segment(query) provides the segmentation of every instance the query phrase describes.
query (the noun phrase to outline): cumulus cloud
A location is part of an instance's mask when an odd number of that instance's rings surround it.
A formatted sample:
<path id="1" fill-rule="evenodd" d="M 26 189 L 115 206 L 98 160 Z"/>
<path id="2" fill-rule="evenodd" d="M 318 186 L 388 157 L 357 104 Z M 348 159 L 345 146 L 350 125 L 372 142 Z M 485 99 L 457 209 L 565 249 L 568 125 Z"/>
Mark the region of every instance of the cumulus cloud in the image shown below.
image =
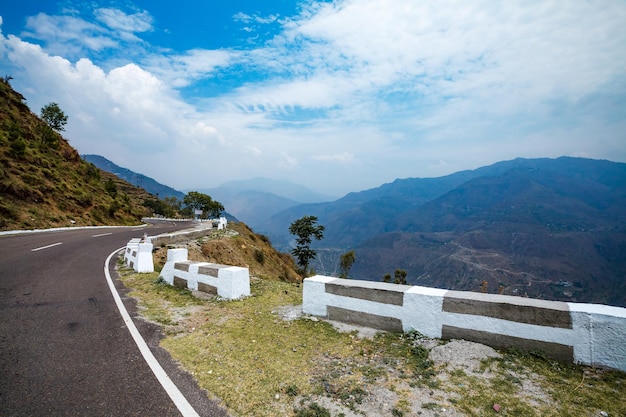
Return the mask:
<path id="1" fill-rule="evenodd" d="M 83 148 L 103 148 L 105 144 L 113 144 L 134 152 L 141 151 L 147 153 L 162 152 L 190 142 L 205 144 L 208 138 L 219 142 L 216 128 L 207 123 L 195 109 L 179 99 L 174 90 L 152 74 L 135 64 L 129 64 L 115 68 L 107 72 L 85 57 L 74 64 L 61 57 L 48 55 L 38 46 L 25 42 L 14 36 L 9 36 L 6 41 L 10 59 L 21 64 L 27 73 L 38 93 L 40 106 L 53 97 L 78 123 L 68 123 L 68 133 Z"/>

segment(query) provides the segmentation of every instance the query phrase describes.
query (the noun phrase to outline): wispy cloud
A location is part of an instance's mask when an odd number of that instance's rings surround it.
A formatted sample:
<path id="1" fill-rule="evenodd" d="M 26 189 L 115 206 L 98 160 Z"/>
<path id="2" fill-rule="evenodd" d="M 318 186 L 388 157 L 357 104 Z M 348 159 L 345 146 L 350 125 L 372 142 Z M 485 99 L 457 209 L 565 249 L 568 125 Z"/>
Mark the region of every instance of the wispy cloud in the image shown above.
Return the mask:
<path id="1" fill-rule="evenodd" d="M 83 53 L 86 50 L 100 51 L 107 48 L 113 48 L 118 46 L 118 42 L 112 38 L 107 30 L 96 24 L 88 22 L 83 19 L 72 16 L 50 16 L 40 12 L 39 14 L 28 18 L 26 22 L 26 29 L 22 34 L 23 37 L 44 41 L 47 49 L 51 53 L 57 53 L 62 55 Z"/>
<path id="2" fill-rule="evenodd" d="M 77 10 L 68 10 L 68 14 L 52 16 L 42 13 L 27 18 L 26 30 L 20 35 L 25 38 L 35 39 L 44 42 L 46 50 L 50 53 L 73 57 L 86 54 L 90 51 L 100 52 L 107 49 L 114 49 L 126 46 L 130 43 L 144 43 L 136 34 L 151 31 L 152 27 L 152 18 L 147 11 L 129 14 L 118 9 L 108 8 L 98 8 L 92 11 L 96 20 L 88 20 Z"/>
<path id="3" fill-rule="evenodd" d="M 124 34 L 128 34 L 146 32 L 152 30 L 152 16 L 146 11 L 144 11 L 132 14 L 127 14 L 118 9 L 110 8 L 97 8 L 94 12 L 96 19 L 104 24 L 111 29 Z"/>

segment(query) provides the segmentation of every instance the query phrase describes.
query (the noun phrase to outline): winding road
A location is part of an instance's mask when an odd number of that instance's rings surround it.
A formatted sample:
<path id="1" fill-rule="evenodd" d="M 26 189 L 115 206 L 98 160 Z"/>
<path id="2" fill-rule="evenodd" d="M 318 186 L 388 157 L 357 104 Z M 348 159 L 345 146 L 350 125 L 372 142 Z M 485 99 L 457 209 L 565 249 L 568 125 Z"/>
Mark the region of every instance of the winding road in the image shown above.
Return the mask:
<path id="1" fill-rule="evenodd" d="M 145 360 L 120 313 L 106 279 L 104 267 L 108 256 L 124 246 L 132 238 L 163 233 L 189 227 L 189 223 L 155 222 L 148 227 L 131 228 L 114 227 L 43 232 L 0 236 L 0 416 L 227 416 L 226 412 L 207 397 L 190 375 L 178 368 L 167 352 L 159 347 L 160 329 L 142 320 L 132 320 L 157 361 L 191 406 L 193 411 L 187 412 L 172 400 Z M 114 260 L 109 268 L 115 287 L 131 317 L 137 315 L 134 301 L 125 295 L 126 289 L 115 279 Z"/>

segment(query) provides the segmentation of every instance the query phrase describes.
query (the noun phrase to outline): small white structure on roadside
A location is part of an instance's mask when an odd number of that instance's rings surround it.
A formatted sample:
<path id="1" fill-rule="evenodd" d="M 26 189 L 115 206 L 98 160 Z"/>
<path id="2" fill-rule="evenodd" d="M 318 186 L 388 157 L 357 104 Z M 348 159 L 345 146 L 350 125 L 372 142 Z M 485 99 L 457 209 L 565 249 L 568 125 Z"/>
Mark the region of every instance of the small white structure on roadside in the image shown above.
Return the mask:
<path id="1" fill-rule="evenodd" d="M 218 230 L 222 230 L 226 229 L 228 223 L 226 217 L 223 217 L 223 216 L 218 219 L 209 220 L 213 223 L 212 224 L 213 227 L 217 227 Z"/>
<path id="2" fill-rule="evenodd" d="M 250 281 L 248 268 L 224 265 L 205 262 L 188 261 L 188 250 L 184 248 L 177 249 L 168 249 L 166 262 L 160 275 L 168 284 L 196 291 L 200 291 L 216 295 L 225 299 L 237 299 L 250 295 Z"/>
<path id="3" fill-rule="evenodd" d="M 124 252 L 124 258 L 125 264 L 131 268 L 136 272 L 143 273 L 149 273 L 154 272 L 154 267 L 152 253 L 153 249 L 153 245 L 149 238 L 145 237 L 143 239 L 139 238 L 134 238 L 129 241 Z"/>

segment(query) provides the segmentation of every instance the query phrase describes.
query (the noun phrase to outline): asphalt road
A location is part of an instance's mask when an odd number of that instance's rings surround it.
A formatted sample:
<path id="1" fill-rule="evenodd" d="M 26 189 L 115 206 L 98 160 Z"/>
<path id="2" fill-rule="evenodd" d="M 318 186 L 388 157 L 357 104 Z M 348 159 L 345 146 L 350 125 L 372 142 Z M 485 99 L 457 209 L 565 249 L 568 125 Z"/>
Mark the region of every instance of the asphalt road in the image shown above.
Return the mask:
<path id="1" fill-rule="evenodd" d="M 158 234 L 190 226 L 188 224 L 156 223 L 146 228 L 99 228 L 0 236 L 0 416 L 182 416 L 147 364 L 132 338 L 119 312 L 105 278 L 104 264 L 108 255 L 125 245 L 131 238 Z M 158 361 L 191 405 L 200 416 L 227 416 L 226 412 L 209 399 L 198 387 L 192 377 L 178 368 L 169 355 L 157 345 L 161 336 L 158 327 L 134 318 L 135 324 Z M 132 318 L 137 314 L 134 301 L 126 296 L 124 287 L 116 280 L 115 285 Z M 116 278 L 112 263 L 110 273 Z"/>

